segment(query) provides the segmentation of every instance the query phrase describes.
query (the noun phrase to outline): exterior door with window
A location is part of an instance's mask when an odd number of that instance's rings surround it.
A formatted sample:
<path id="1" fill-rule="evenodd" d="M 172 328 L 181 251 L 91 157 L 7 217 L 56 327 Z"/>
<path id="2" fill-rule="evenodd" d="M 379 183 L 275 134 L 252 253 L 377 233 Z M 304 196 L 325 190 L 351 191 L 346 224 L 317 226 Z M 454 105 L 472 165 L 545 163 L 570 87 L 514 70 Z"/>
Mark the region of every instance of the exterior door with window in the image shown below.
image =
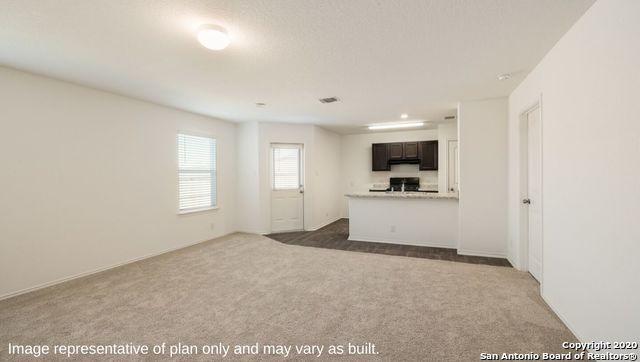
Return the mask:
<path id="1" fill-rule="evenodd" d="M 303 146 L 299 144 L 272 144 L 271 149 L 271 177 L 272 181 L 271 214 L 271 226 L 272 232 L 294 231 L 303 230 L 304 226 L 304 218 L 303 214 L 304 206 L 303 160 Z"/>

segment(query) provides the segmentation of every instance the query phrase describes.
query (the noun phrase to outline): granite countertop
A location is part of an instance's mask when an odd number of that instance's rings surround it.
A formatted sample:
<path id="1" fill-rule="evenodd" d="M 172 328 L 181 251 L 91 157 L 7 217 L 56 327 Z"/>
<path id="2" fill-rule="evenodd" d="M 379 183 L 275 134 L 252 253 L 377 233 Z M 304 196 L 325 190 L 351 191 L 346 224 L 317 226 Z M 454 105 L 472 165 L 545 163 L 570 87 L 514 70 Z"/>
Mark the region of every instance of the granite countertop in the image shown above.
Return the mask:
<path id="1" fill-rule="evenodd" d="M 389 198 L 412 199 L 458 199 L 458 193 L 438 193 L 416 192 L 357 192 L 355 193 L 349 193 L 345 195 L 346 197 L 361 198 Z"/>

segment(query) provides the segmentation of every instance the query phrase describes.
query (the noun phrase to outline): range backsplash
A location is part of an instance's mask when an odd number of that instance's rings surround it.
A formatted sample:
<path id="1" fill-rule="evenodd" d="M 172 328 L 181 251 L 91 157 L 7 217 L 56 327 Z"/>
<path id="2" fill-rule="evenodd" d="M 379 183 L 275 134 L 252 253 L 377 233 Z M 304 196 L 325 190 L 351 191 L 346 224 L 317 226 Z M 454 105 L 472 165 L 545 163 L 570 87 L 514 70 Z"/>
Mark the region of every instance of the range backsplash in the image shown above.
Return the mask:
<path id="1" fill-rule="evenodd" d="M 417 165 L 402 164 L 400 165 L 393 165 L 391 171 L 379 171 L 370 173 L 370 183 L 362 186 L 369 188 L 385 188 L 389 186 L 389 179 L 392 177 L 419 177 L 420 179 L 421 189 L 430 190 L 438 190 L 438 171 L 417 171 Z"/>

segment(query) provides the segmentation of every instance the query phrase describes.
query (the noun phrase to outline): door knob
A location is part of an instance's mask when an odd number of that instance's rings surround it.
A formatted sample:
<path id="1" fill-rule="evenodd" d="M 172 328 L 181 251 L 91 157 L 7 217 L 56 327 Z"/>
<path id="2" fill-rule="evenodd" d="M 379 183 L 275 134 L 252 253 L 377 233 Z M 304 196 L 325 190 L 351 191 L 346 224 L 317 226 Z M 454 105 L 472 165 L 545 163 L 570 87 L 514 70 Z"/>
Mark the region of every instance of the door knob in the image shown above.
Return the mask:
<path id="1" fill-rule="evenodd" d="M 531 204 L 531 200 L 528 198 L 526 198 L 522 200 L 522 203 L 525 204 Z"/>

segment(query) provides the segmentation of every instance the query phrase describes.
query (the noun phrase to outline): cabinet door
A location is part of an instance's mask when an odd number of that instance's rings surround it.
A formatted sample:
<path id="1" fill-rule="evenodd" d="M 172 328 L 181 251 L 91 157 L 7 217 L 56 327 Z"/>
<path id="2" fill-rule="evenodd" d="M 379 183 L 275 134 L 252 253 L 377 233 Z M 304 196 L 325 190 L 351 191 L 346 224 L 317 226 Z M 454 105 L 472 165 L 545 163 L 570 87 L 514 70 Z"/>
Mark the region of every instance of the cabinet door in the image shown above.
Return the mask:
<path id="1" fill-rule="evenodd" d="M 397 143 L 389 143 L 389 159 L 394 160 L 400 160 L 402 159 L 404 154 L 403 149 L 403 143 L 399 142 Z"/>
<path id="2" fill-rule="evenodd" d="M 381 144 L 372 144 L 372 171 L 386 171 L 390 170 L 388 150 L 388 144 L 383 143 Z"/>
<path id="3" fill-rule="evenodd" d="M 405 142 L 404 145 L 403 149 L 404 153 L 404 159 L 417 159 L 418 157 L 418 142 Z"/>
<path id="4" fill-rule="evenodd" d="M 438 170 L 438 140 L 434 141 L 423 141 L 419 143 L 419 149 L 420 159 L 419 170 Z"/>

